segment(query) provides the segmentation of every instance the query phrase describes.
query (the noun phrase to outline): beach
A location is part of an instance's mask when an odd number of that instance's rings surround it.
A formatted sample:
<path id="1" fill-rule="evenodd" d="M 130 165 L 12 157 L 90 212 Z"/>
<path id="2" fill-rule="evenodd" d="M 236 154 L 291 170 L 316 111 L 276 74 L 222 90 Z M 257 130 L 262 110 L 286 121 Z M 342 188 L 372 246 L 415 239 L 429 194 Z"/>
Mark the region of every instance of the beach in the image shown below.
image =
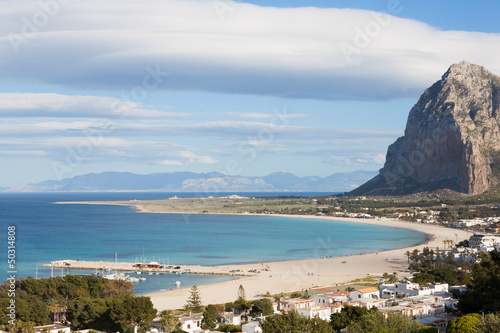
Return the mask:
<path id="1" fill-rule="evenodd" d="M 302 216 L 286 215 L 287 217 L 324 219 L 332 222 L 343 221 L 409 229 L 425 233 L 430 237 L 426 243 L 412 247 L 374 253 L 329 258 L 328 253 L 322 249 L 322 241 L 319 237 L 315 258 L 304 260 L 221 266 L 221 269 L 230 270 L 243 270 L 247 271 L 255 269 L 260 270 L 259 274 L 232 281 L 210 285 L 198 286 L 204 305 L 231 302 L 237 298 L 238 289 L 241 284 L 244 288 L 248 299 L 255 299 L 268 293 L 273 294 L 297 291 L 314 287 L 329 287 L 348 282 L 369 275 L 380 276 L 384 273 L 393 273 L 404 274 L 408 267 L 408 260 L 405 253 L 417 249 L 421 251 L 424 247 L 445 249 L 444 240 L 460 241 L 469 238 L 467 231 L 426 224 L 397 221 L 389 219 L 363 219 L 314 216 Z M 168 309 L 178 309 L 184 306 L 190 293 L 190 288 L 149 294 L 156 309 L 160 311 Z M 141 211 L 141 207 L 136 206 L 137 211 Z"/>

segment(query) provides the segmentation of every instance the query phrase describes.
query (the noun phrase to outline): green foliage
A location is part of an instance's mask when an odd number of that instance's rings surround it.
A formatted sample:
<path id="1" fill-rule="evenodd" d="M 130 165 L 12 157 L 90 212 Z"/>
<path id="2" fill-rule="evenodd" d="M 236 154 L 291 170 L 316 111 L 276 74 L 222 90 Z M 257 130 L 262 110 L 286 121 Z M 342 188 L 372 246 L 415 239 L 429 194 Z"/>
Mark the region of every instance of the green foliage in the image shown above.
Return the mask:
<path id="1" fill-rule="evenodd" d="M 138 323 L 143 328 L 149 328 L 149 324 L 156 313 L 149 298 L 133 296 L 133 285 L 129 282 L 108 280 L 101 277 L 68 275 L 63 278 L 34 279 L 30 277 L 16 281 L 16 309 L 17 319 L 16 323 L 36 326 L 51 324 L 51 313 L 57 313 L 66 311 L 66 316 L 71 323 L 73 329 L 89 328 L 112 332 L 121 331 L 122 323 L 117 320 L 119 311 L 127 308 L 134 315 L 130 315 L 132 322 Z M 0 315 L 7 311 L 6 305 L 9 300 L 6 283 L 0 287 Z M 12 328 L 13 331 L 26 330 L 31 328 Z M 7 316 L 1 316 L 2 324 L 6 324 L 2 321 Z"/>
<path id="2" fill-rule="evenodd" d="M 449 323 L 446 329 L 446 333 L 476 333 L 478 328 L 481 321 L 481 317 L 478 313 L 473 313 L 461 317 L 454 320 Z"/>
<path id="3" fill-rule="evenodd" d="M 246 298 L 246 294 L 244 289 L 242 285 L 240 285 L 238 291 L 238 296 L 236 301 L 234 302 L 236 310 L 243 311 L 246 313 L 246 311 L 250 309 L 252 306 L 251 302 L 247 301 Z"/>
<path id="4" fill-rule="evenodd" d="M 141 332 L 145 332 L 150 330 L 150 324 L 156 316 L 157 310 L 154 308 L 150 298 L 142 296 L 140 297 L 126 296 L 118 303 L 113 306 L 109 317 L 116 323 L 120 324 L 122 328 L 122 332 L 133 332 L 136 324 Z"/>
<path id="5" fill-rule="evenodd" d="M 274 313 L 272 301 L 268 299 L 261 299 L 254 302 L 250 312 L 250 315 L 255 317 L 260 315 L 265 316 L 271 315 Z"/>
<path id="6" fill-rule="evenodd" d="M 477 333 L 500 333 L 500 313 L 496 314 L 489 314 L 481 318 L 481 321 L 478 328 Z"/>
<path id="7" fill-rule="evenodd" d="M 283 315 L 274 315 L 267 318 L 260 324 L 264 333 L 333 333 L 334 331 L 329 323 L 317 317 L 311 319 L 301 316 L 297 312 L 293 311 Z"/>
<path id="8" fill-rule="evenodd" d="M 208 305 L 203 314 L 203 320 L 202 318 L 201 328 L 203 329 L 214 330 L 217 326 L 216 322 L 217 314 L 217 308 L 213 305 Z"/>
<path id="9" fill-rule="evenodd" d="M 91 327 L 100 330 L 104 330 L 119 329 L 119 325 L 113 325 L 111 320 L 109 317 L 109 304 L 103 299 L 95 299 L 88 297 L 83 297 L 70 301 L 68 306 L 67 315 L 68 320 L 71 321 L 73 329 L 85 329 Z"/>
<path id="10" fill-rule="evenodd" d="M 463 313 L 483 312 L 487 313 L 491 313 L 500 311 L 500 253 L 497 251 L 493 251 L 489 253 L 481 253 L 481 263 L 474 265 L 472 276 L 472 283 L 468 285 L 468 289 L 459 301 L 458 308 Z"/>
<path id="11" fill-rule="evenodd" d="M 362 316 L 356 321 L 350 324 L 347 329 L 347 333 L 419 333 L 423 326 L 419 321 L 414 322 L 410 319 L 398 314 L 388 314 L 386 319 L 383 313 L 376 311 L 370 311 L 370 312 Z"/>
<path id="12" fill-rule="evenodd" d="M 414 274 L 413 282 L 418 283 L 421 285 L 425 285 L 429 283 L 439 282 L 440 283 L 447 283 L 450 285 L 455 285 L 459 283 L 459 281 L 455 272 L 455 271 L 449 268 L 437 268 L 435 269 L 425 270 L 421 272 Z"/>
<path id="13" fill-rule="evenodd" d="M 196 285 L 191 288 L 189 299 L 188 297 L 187 302 L 185 306 L 186 309 L 193 312 L 202 312 L 204 308 L 202 302 L 200 292 Z"/>
<path id="14" fill-rule="evenodd" d="M 236 306 L 234 302 L 229 302 L 224 304 L 224 311 L 229 312 L 233 312 L 235 310 Z"/>
<path id="15" fill-rule="evenodd" d="M 377 310 L 367 310 L 366 308 L 346 305 L 342 309 L 341 313 L 335 313 L 331 315 L 330 325 L 334 330 L 339 331 L 343 329 L 360 320 L 364 316 L 371 312 L 375 311 Z"/>
<path id="16" fill-rule="evenodd" d="M 68 311 L 73 311 L 77 323 L 83 322 L 88 323 L 92 322 L 91 317 L 84 319 L 85 313 L 82 309 L 77 306 L 77 302 L 88 304 L 86 315 L 93 316 L 102 310 L 103 303 L 97 299 L 108 297 L 116 297 L 120 296 L 133 295 L 134 290 L 132 284 L 124 281 L 111 281 L 101 277 L 68 275 L 63 278 L 57 277 L 53 278 L 37 279 L 30 277 L 16 281 L 16 309 L 17 319 L 20 323 L 27 322 L 32 322 L 36 325 L 46 325 L 51 323 L 51 313 L 55 313 L 68 308 Z M 7 309 L 6 307 L 10 299 L 7 292 L 8 288 L 6 284 L 0 285 L 0 324 L 6 324 L 7 316 L 5 316 Z M 89 299 L 95 299 L 92 303 Z M 80 307 L 84 306 L 80 303 Z"/>
<path id="17" fill-rule="evenodd" d="M 420 333 L 439 333 L 439 331 L 436 327 L 432 326 L 424 326 L 417 332 Z"/>
<path id="18" fill-rule="evenodd" d="M 225 332 L 241 332 L 242 328 L 242 326 L 241 325 L 223 324 L 218 326 L 218 331 Z"/>
<path id="19" fill-rule="evenodd" d="M 293 298 L 303 298 L 308 295 L 304 294 L 306 293 L 301 292 L 295 292 L 291 294 L 290 297 Z"/>
<path id="20" fill-rule="evenodd" d="M 163 310 L 161 314 L 160 320 L 159 322 L 161 327 L 165 333 L 172 333 L 179 329 L 181 325 L 180 319 L 177 317 L 173 315 L 171 310 Z"/>

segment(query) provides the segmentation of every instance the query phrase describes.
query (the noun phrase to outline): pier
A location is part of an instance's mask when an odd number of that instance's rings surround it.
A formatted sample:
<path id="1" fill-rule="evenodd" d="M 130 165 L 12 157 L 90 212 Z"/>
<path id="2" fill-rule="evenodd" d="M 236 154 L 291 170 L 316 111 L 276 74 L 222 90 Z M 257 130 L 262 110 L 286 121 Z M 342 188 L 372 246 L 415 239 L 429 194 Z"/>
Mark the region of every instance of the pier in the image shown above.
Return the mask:
<path id="1" fill-rule="evenodd" d="M 140 263 L 117 262 L 101 261 L 84 261 L 67 259 L 65 260 L 53 261 L 49 264 L 42 265 L 43 267 L 65 269 L 80 269 L 96 271 L 118 271 L 129 272 L 156 273 L 197 274 L 225 275 L 236 276 L 252 276 L 261 272 L 257 268 L 245 270 L 235 266 L 211 266 L 189 265 L 156 265 L 159 267 L 146 267 L 151 265 Z"/>

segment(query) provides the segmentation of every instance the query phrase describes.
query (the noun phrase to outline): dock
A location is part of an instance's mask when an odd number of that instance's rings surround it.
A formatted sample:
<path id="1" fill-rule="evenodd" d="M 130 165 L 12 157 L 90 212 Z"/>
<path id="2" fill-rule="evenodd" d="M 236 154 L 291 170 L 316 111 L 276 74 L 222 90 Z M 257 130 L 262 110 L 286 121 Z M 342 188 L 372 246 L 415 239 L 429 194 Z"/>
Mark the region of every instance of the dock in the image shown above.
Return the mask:
<path id="1" fill-rule="evenodd" d="M 126 272 L 157 273 L 196 274 L 219 275 L 242 276 L 251 276 L 261 273 L 257 268 L 246 270 L 233 266 L 211 266 L 189 265 L 159 265 L 159 267 L 152 268 L 146 267 L 147 265 L 139 263 L 118 262 L 100 261 L 84 261 L 69 259 L 64 260 L 54 261 L 49 264 L 42 265 L 43 267 L 63 269 L 80 269 L 96 271 L 119 271 Z"/>

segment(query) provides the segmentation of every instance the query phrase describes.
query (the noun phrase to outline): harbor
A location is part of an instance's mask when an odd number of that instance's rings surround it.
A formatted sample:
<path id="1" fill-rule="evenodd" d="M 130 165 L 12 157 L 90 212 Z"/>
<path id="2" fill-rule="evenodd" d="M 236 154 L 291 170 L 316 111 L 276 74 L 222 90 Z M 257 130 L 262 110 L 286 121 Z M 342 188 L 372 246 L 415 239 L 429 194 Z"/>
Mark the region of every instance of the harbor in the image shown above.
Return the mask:
<path id="1" fill-rule="evenodd" d="M 255 269 L 244 270 L 236 267 L 226 266 L 211 266 L 189 265 L 162 265 L 156 262 L 151 262 L 147 264 L 141 263 L 118 262 L 102 261 L 84 261 L 69 259 L 64 260 L 53 261 L 49 264 L 42 265 L 44 267 L 58 269 L 77 269 L 90 270 L 94 272 L 101 271 L 106 271 L 123 272 L 141 274 L 157 275 L 162 274 L 194 274 L 217 275 L 239 276 L 241 277 L 252 276 L 260 273 L 261 270 Z"/>

